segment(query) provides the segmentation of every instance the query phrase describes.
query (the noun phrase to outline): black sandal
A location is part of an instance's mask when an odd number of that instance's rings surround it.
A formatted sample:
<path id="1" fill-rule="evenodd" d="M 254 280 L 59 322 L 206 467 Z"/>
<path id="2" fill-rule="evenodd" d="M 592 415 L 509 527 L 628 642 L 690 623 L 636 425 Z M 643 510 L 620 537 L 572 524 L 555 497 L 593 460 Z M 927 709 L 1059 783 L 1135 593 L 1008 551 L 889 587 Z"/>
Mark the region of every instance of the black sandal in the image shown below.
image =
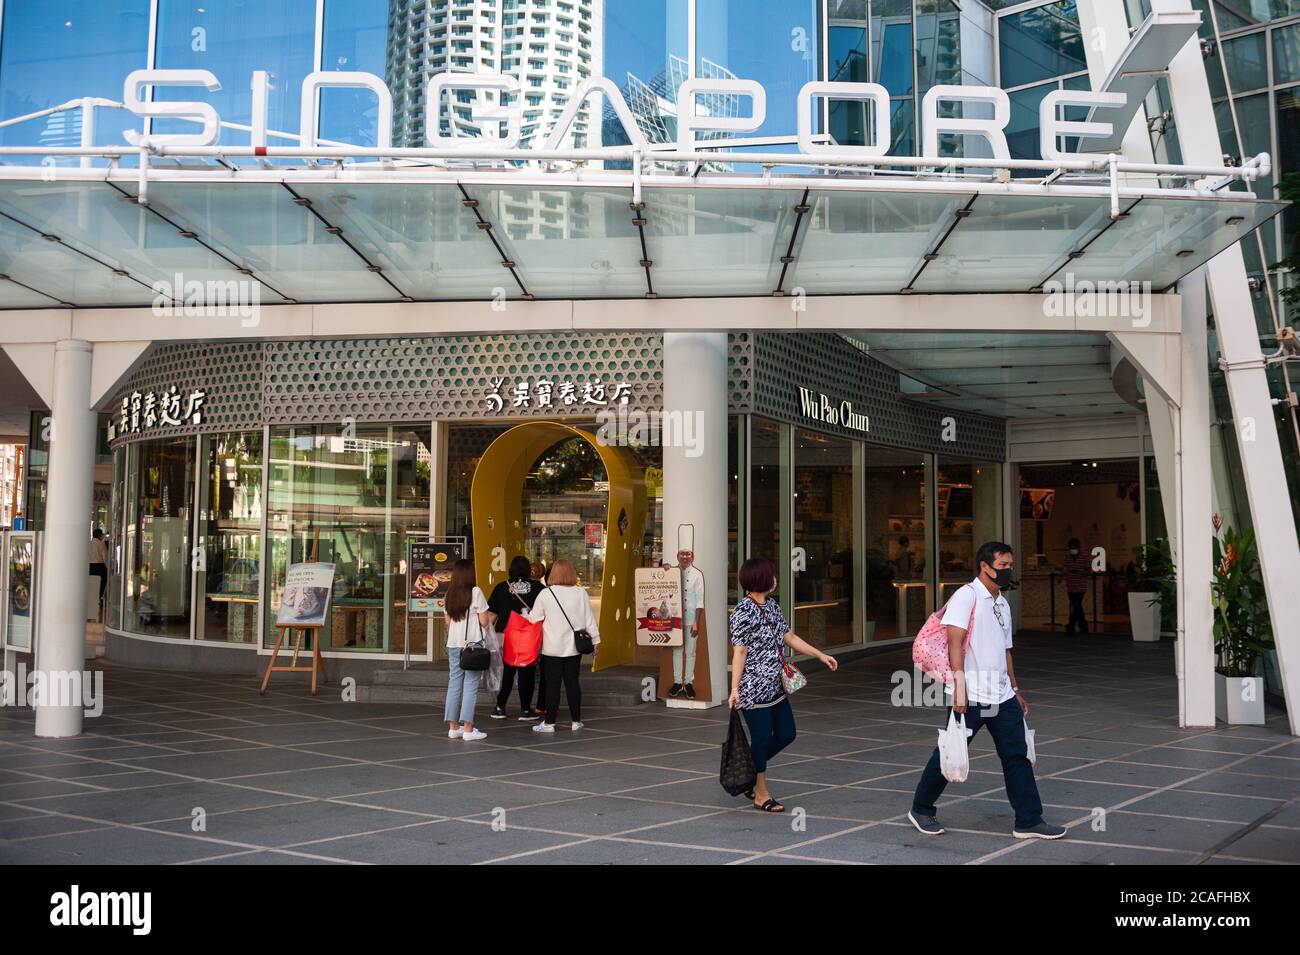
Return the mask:
<path id="1" fill-rule="evenodd" d="M 753 789 L 749 789 L 742 794 L 752 802 L 755 797 L 755 793 Z"/>
<path id="2" fill-rule="evenodd" d="M 769 798 L 761 805 L 755 804 L 755 808 L 761 811 L 772 813 L 780 813 L 784 811 L 784 807 L 773 798 Z"/>

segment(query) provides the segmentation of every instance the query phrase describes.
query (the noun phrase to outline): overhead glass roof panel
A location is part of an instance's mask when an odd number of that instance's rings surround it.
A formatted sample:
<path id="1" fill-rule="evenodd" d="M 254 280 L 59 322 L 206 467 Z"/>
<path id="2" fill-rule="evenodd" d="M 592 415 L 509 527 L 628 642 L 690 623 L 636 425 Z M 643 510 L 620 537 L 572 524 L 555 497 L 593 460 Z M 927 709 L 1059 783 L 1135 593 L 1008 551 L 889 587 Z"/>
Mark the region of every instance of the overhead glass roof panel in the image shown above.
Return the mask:
<path id="1" fill-rule="evenodd" d="M 150 304 L 153 295 L 149 288 L 127 276 L 119 276 L 99 262 L 80 254 L 59 242 L 48 240 L 7 218 L 0 216 L 0 274 L 10 277 L 59 303 L 79 305 L 87 302 L 111 306 Z M 16 307 L 40 307 L 51 303 L 37 298 L 32 305 Z M 16 290 L 10 295 L 17 299 L 26 298 Z"/>
<path id="2" fill-rule="evenodd" d="M 465 187 L 480 203 L 479 212 L 493 224 L 494 233 L 509 256 L 515 261 L 527 291 L 538 298 L 618 298 L 642 296 L 648 291 L 639 229 L 634 225 L 630 191 L 592 188 L 546 189 L 519 187 L 488 187 L 478 185 Z"/>
<path id="3" fill-rule="evenodd" d="M 1153 291 L 1167 288 L 1280 212 L 1287 203 L 1249 199 L 1233 199 L 1225 195 L 1217 199 L 1145 197 L 1130 208 L 1128 216 L 1100 235 L 1086 250 L 1083 256 L 1071 261 L 1055 275 L 1055 281 L 1064 282 L 1067 271 L 1076 281 L 1150 281 Z"/>
<path id="4" fill-rule="evenodd" d="M 645 187 L 644 191 L 647 244 L 655 293 L 661 296 L 759 295 L 774 292 L 780 279 L 781 257 L 787 253 L 797 214 L 793 209 L 803 199 L 803 190 L 772 188 Z"/>
<path id="5" fill-rule="evenodd" d="M 23 286 L 10 281 L 0 280 L 0 309 L 26 309 L 35 308 L 58 307 L 61 303 L 51 297 L 31 290 Z"/>
<path id="6" fill-rule="evenodd" d="M 304 302 L 370 301 L 400 298 L 400 293 L 369 269 L 365 261 L 308 208 L 295 202 L 292 194 L 279 183 L 247 182 L 239 184 L 161 180 L 149 183 L 149 205 L 254 273 L 287 297 Z"/>
<path id="7" fill-rule="evenodd" d="M 312 201 L 315 208 L 373 263 L 381 266 L 403 293 L 417 299 L 492 299 L 494 288 L 504 287 L 511 296 L 518 291 L 486 232 L 477 227 L 475 214 L 463 205 L 465 197 L 455 183 L 366 183 L 332 182 L 295 185 L 295 191 Z"/>
<path id="8" fill-rule="evenodd" d="M 0 212 L 42 232 L 58 236 L 64 244 L 83 250 L 103 262 L 105 271 L 123 269 L 145 284 L 136 286 L 136 304 L 150 304 L 154 297 L 148 286 L 161 281 L 174 290 L 178 274 L 184 282 L 238 281 L 245 278 L 229 263 L 200 243 L 183 237 L 178 229 L 131 200 L 126 194 L 104 183 L 0 181 Z M 273 304 L 283 300 L 265 287 L 259 296 L 262 304 Z"/>
<path id="9" fill-rule="evenodd" d="M 956 210 L 970 199 L 966 195 L 896 192 L 856 192 L 846 191 L 814 191 L 810 196 L 811 211 L 802 224 L 791 272 L 787 277 L 785 291 L 800 287 L 810 294 L 843 294 L 896 293 L 906 286 L 923 255 L 937 241 Z"/>
<path id="10" fill-rule="evenodd" d="M 1069 253 L 1086 243 L 1110 223 L 1108 198 L 989 194 L 976 197 L 969 215 L 959 221 L 914 283 L 915 291 L 932 293 L 953 292 L 1025 291 L 1039 283 Z"/>

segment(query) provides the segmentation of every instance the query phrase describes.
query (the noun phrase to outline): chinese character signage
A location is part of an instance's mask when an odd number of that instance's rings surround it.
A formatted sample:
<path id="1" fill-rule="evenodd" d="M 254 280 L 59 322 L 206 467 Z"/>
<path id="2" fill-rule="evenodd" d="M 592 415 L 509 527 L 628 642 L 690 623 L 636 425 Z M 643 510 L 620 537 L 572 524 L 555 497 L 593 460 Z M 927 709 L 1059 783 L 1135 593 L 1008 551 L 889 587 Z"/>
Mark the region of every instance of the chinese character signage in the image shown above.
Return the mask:
<path id="1" fill-rule="evenodd" d="M 606 407 L 614 405 L 626 405 L 631 395 L 631 386 L 625 382 L 607 383 L 601 378 L 590 378 L 579 383 L 570 379 L 556 380 L 545 378 L 518 381 L 512 384 L 499 377 L 491 380 L 484 396 L 485 409 L 491 413 L 585 406 Z"/>
<path id="2" fill-rule="evenodd" d="M 407 608 L 410 613 L 442 613 L 444 600 L 451 580 L 454 564 L 464 556 L 464 543 L 448 541 L 410 541 L 408 552 L 408 585 Z"/>
<path id="3" fill-rule="evenodd" d="M 156 428 L 174 427 L 203 424 L 205 416 L 206 391 L 195 388 L 183 394 L 174 384 L 162 392 L 134 392 L 123 397 L 116 429 L 116 435 L 136 434 Z"/>

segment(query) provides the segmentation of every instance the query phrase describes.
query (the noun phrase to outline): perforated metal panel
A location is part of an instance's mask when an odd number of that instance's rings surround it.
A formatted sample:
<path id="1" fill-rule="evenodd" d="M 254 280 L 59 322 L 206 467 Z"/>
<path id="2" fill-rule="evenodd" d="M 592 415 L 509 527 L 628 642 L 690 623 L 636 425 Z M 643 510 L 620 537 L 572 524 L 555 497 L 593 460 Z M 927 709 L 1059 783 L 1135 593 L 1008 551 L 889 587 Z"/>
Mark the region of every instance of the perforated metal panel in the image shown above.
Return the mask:
<path id="1" fill-rule="evenodd" d="M 116 423 L 119 419 L 122 400 L 135 392 L 159 394 L 174 386 L 187 395 L 191 389 L 201 389 L 206 393 L 203 424 L 152 428 L 117 438 L 116 442 L 188 434 L 260 429 L 262 424 L 263 343 L 229 343 L 183 342 L 158 345 L 118 393 L 109 411 Z"/>
<path id="2" fill-rule="evenodd" d="M 731 414 L 750 413 L 753 409 L 754 381 L 754 335 L 746 332 L 728 334 L 728 396 L 729 410 Z"/>
<path id="3" fill-rule="evenodd" d="M 462 336 L 416 339 L 339 340 L 267 343 L 265 412 L 268 423 L 301 423 L 344 419 L 371 420 L 561 417 L 591 417 L 604 406 L 586 403 L 516 406 L 509 399 L 510 388 L 521 382 L 572 381 L 580 391 L 587 381 L 602 381 L 608 389 L 621 382 L 630 387 L 628 409 L 652 410 L 662 406 L 662 335 L 652 334 L 590 334 L 529 334 L 501 336 Z M 484 398 L 499 382 L 506 406 L 495 414 Z"/>
<path id="4" fill-rule="evenodd" d="M 1003 419 L 949 410 L 905 398 L 899 394 L 897 371 L 870 357 L 837 334 L 765 333 L 754 336 L 754 412 L 828 433 L 851 436 L 894 447 L 994 460 L 1006 460 L 1006 425 Z M 798 390 L 801 385 L 839 400 L 851 400 L 855 409 L 870 416 L 870 432 L 863 434 L 823 424 L 802 414 Z"/>

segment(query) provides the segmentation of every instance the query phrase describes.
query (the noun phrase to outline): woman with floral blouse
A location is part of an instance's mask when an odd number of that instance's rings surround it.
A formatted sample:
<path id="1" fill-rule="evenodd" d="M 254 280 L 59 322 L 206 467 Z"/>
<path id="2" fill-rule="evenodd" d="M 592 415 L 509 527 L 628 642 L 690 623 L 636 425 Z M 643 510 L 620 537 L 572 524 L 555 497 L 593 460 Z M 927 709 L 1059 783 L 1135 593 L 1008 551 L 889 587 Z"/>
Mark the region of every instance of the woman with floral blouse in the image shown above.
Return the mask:
<path id="1" fill-rule="evenodd" d="M 795 740 L 796 732 L 794 716 L 782 682 L 783 647 L 788 646 L 796 653 L 806 654 L 819 660 L 832 672 L 839 668 L 836 659 L 815 648 L 792 632 L 779 606 L 771 596 L 776 587 L 776 571 L 770 560 L 753 558 L 744 562 L 738 574 L 739 581 L 746 594 L 734 608 L 730 618 L 730 640 L 733 645 L 732 682 L 729 706 L 740 709 L 749 730 L 751 747 L 757 777 L 754 789 L 746 794 L 752 799 L 756 808 L 766 812 L 783 812 L 785 808 L 771 796 L 766 784 L 767 761 Z"/>

